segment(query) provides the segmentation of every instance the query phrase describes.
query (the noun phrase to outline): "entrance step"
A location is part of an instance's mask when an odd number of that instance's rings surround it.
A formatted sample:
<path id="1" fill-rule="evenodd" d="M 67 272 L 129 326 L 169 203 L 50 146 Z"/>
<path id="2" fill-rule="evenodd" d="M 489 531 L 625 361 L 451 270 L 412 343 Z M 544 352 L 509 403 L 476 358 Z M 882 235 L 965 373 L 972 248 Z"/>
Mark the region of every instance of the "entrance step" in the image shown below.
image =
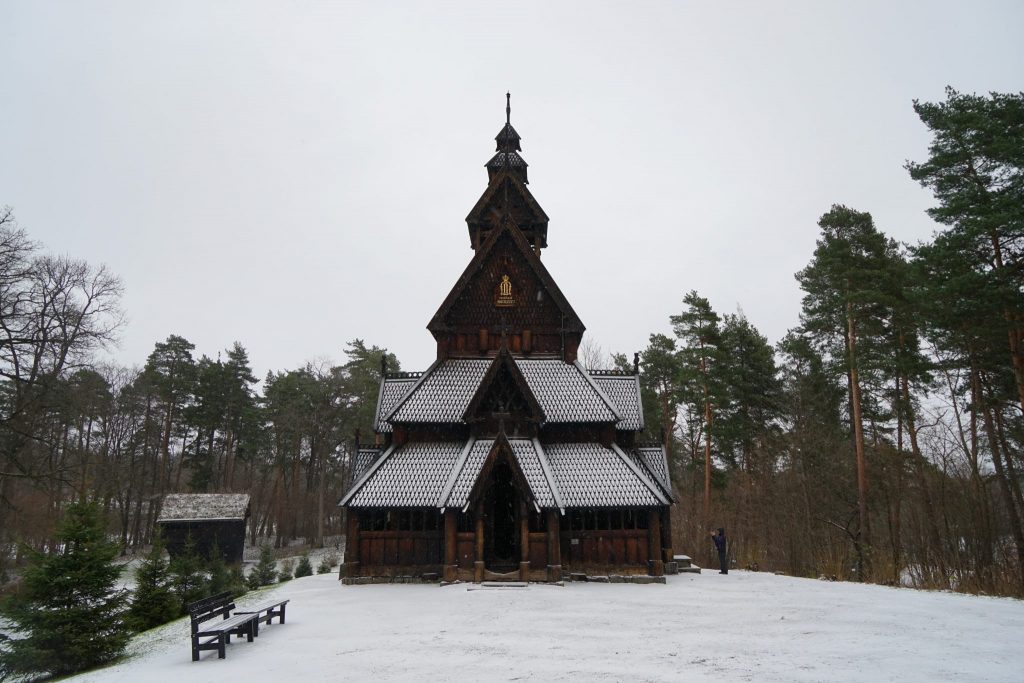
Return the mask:
<path id="1" fill-rule="evenodd" d="M 480 584 L 474 584 L 467 586 L 467 591 L 482 590 L 493 590 L 516 589 L 527 588 L 529 584 L 525 582 L 505 581 L 486 581 Z"/>

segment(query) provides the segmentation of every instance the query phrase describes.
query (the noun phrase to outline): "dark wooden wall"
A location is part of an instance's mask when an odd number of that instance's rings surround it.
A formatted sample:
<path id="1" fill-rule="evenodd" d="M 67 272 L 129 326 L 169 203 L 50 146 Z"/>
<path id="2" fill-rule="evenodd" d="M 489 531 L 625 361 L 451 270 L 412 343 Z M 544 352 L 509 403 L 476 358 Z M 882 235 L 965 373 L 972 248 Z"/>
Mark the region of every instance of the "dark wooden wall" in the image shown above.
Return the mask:
<path id="1" fill-rule="evenodd" d="M 168 552 L 172 558 L 184 554 L 187 541 L 190 536 L 198 556 L 210 560 L 212 548 L 216 546 L 227 564 L 241 564 L 243 557 L 246 524 L 244 520 L 224 521 L 162 522 L 158 523 Z"/>

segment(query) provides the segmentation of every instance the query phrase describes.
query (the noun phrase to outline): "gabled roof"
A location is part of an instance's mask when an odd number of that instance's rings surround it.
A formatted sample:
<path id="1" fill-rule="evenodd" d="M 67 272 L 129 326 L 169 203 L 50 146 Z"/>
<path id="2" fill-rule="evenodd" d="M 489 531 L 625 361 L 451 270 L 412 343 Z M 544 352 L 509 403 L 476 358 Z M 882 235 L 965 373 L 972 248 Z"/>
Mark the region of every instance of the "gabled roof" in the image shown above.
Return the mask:
<path id="1" fill-rule="evenodd" d="M 491 203 L 499 192 L 511 191 L 521 198 L 525 205 L 533 215 L 534 223 L 545 225 L 549 222 L 549 218 L 522 180 L 515 175 L 514 168 L 520 168 L 519 164 L 509 164 L 494 167 L 494 174 L 487 187 L 465 219 L 470 225 L 489 222 L 491 218 L 488 209 Z M 516 157 L 522 161 L 521 169 L 526 167 L 526 163 L 517 153 Z M 491 169 L 491 163 L 500 155 L 495 155 L 487 165 Z"/>
<path id="2" fill-rule="evenodd" d="M 357 481 L 371 466 L 381 454 L 383 449 L 379 448 L 359 448 L 354 459 L 350 479 L 351 483 Z"/>
<path id="3" fill-rule="evenodd" d="M 663 447 L 641 447 L 634 450 L 637 458 L 655 481 L 661 486 L 664 493 L 670 498 L 675 498 L 672 488 L 669 468 L 665 451 Z"/>
<path id="4" fill-rule="evenodd" d="M 495 384 L 502 370 L 507 371 L 530 413 L 526 417 L 537 423 L 543 423 L 545 419 L 545 414 L 531 390 L 525 378 L 506 348 L 503 347 L 493 361 L 481 381 L 463 416 L 463 421 L 469 422 L 478 417 L 481 406 L 490 394 L 496 389 Z"/>
<path id="5" fill-rule="evenodd" d="M 583 422 L 618 422 L 621 418 L 612 404 L 595 385 L 584 368 L 577 363 L 569 364 L 560 361 L 523 359 L 517 359 L 516 363 L 522 372 L 531 391 L 544 412 L 547 422 L 560 423 Z"/>
<path id="6" fill-rule="evenodd" d="M 601 423 L 614 422 L 618 425 L 629 419 L 579 363 L 567 364 L 558 359 L 525 359 L 508 356 L 505 361 L 500 353 L 495 359 L 448 359 L 436 362 L 405 393 L 388 413 L 377 417 L 377 424 L 384 425 L 406 423 L 431 424 L 463 424 L 471 416 L 473 400 L 480 401 L 486 391 L 486 376 L 495 374 L 506 362 L 515 375 L 521 376 L 524 396 L 536 409 L 543 423 Z"/>
<path id="7" fill-rule="evenodd" d="M 249 514 L 250 495 L 246 494 L 187 494 L 179 493 L 165 495 L 158 522 L 197 521 L 219 521 L 244 520 Z"/>
<path id="8" fill-rule="evenodd" d="M 355 484 L 339 505 L 349 505 L 353 507 L 431 507 L 435 505 L 453 467 L 466 445 L 462 442 L 417 442 L 406 444 L 396 449 L 390 449 L 366 475 Z"/>
<path id="9" fill-rule="evenodd" d="M 590 375 L 595 383 L 615 406 L 622 419 L 617 423 L 616 428 L 622 430 L 639 431 L 643 429 L 644 425 L 639 378 L 637 375 L 603 375 L 590 371 Z"/>
<path id="10" fill-rule="evenodd" d="M 338 505 L 354 507 L 412 507 L 463 508 L 469 502 L 472 491 L 479 483 L 485 465 L 497 445 L 509 449 L 530 494 L 539 508 L 608 507 L 654 507 L 669 504 L 670 499 L 636 459 L 640 457 L 635 451 L 627 454 L 614 444 L 610 449 L 599 443 L 585 442 L 542 445 L 538 440 L 500 437 L 496 439 L 470 439 L 466 442 L 414 442 L 386 451 L 348 492 Z"/>
<path id="11" fill-rule="evenodd" d="M 461 421 L 488 368 L 492 363 L 492 359 L 449 359 L 436 362 L 423 375 L 390 412 L 384 415 L 383 420 L 395 423 L 456 423 Z"/>
<path id="12" fill-rule="evenodd" d="M 544 444 L 544 450 L 553 471 L 557 486 L 566 507 L 659 506 L 668 502 L 654 484 L 641 475 L 617 449 L 608 448 L 598 443 L 580 443 Z"/>
<path id="13" fill-rule="evenodd" d="M 475 277 L 483 271 L 483 267 L 499 240 L 506 236 L 512 240 L 525 262 L 542 284 L 547 294 L 565 317 L 565 330 L 582 333 L 585 327 L 541 261 L 536 255 L 519 228 L 510 222 L 506 222 L 499 228 L 491 231 L 483 245 L 476 251 L 474 256 L 444 301 L 427 326 L 430 331 L 449 331 L 445 318 Z"/>
<path id="14" fill-rule="evenodd" d="M 382 418 L 390 413 L 401 399 L 406 396 L 411 388 L 416 385 L 422 373 L 418 376 L 405 376 L 397 378 L 385 378 L 381 384 L 375 416 L 374 430 L 379 433 L 386 433 L 392 430 L 391 425 Z M 416 373 L 405 373 L 411 375 Z"/>

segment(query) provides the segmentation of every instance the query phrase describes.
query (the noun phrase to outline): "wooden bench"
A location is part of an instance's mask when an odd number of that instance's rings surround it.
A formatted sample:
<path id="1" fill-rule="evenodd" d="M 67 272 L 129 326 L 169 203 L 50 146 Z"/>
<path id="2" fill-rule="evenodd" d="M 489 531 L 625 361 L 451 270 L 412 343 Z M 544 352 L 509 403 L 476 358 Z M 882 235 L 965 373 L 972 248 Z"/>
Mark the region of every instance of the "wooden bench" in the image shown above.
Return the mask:
<path id="1" fill-rule="evenodd" d="M 232 616 L 230 611 L 236 607 L 230 594 L 226 592 L 188 604 L 191 620 L 192 661 L 198 661 L 202 650 L 217 649 L 219 659 L 224 659 L 226 655 L 225 646 L 230 643 L 231 635 L 246 636 L 249 643 L 258 635 L 259 614 L 241 613 Z M 212 621 L 219 617 L 220 621 Z"/>
<path id="2" fill-rule="evenodd" d="M 258 630 L 258 623 L 264 619 L 263 613 L 266 613 L 264 622 L 268 625 L 272 623 L 272 619 L 277 615 L 280 624 L 285 623 L 285 610 L 289 599 L 278 601 L 269 601 L 253 606 L 247 606 L 236 610 L 236 614 L 251 614 L 257 616 L 257 632 Z"/>

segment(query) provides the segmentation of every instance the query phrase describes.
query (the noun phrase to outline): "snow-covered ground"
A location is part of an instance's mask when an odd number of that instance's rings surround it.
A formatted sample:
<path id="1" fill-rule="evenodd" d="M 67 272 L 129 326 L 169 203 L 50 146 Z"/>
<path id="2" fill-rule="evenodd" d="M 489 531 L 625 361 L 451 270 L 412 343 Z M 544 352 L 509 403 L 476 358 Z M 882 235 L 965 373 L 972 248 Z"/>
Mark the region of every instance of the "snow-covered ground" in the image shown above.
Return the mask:
<path id="1" fill-rule="evenodd" d="M 286 681 L 500 681 L 861 680 L 920 680 L 1019 681 L 1024 679 L 1024 601 L 821 581 L 738 571 L 725 576 L 714 573 L 668 577 L 667 585 L 569 583 L 563 587 L 537 584 L 524 588 L 482 589 L 476 585 L 384 585 L 342 586 L 334 573 L 297 579 L 242 597 L 238 604 L 254 603 L 270 596 L 290 598 L 285 625 L 263 626 L 255 643 L 233 640 L 223 661 L 207 650 L 199 662 L 191 662 L 187 618 L 135 637 L 125 662 L 73 678 L 77 682 L 191 682 L 238 680 Z"/>

